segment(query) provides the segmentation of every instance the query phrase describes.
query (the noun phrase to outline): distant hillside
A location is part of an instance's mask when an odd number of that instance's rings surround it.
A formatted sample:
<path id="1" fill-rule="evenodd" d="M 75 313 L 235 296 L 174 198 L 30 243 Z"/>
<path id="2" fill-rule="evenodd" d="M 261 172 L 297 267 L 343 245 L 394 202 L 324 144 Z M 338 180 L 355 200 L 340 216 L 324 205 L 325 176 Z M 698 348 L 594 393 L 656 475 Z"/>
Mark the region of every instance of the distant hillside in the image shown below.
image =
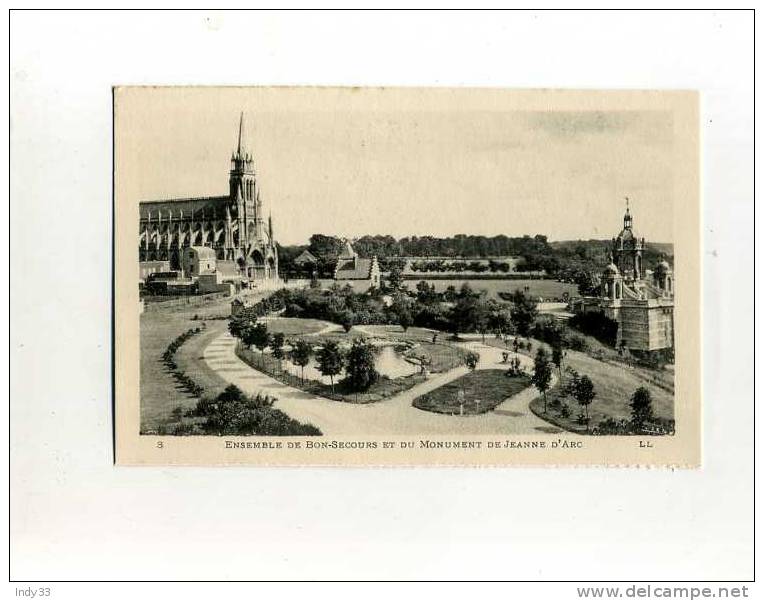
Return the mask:
<path id="1" fill-rule="evenodd" d="M 591 255 L 597 255 L 604 251 L 607 255 L 610 251 L 612 240 L 604 240 L 590 239 L 588 240 L 577 240 L 549 241 L 549 246 L 562 253 L 569 254 L 579 253 L 584 255 L 584 249 L 588 250 Z M 669 258 L 673 258 L 674 252 L 673 243 L 663 242 L 655 242 L 647 241 L 646 243 L 648 256 L 664 254 Z"/>

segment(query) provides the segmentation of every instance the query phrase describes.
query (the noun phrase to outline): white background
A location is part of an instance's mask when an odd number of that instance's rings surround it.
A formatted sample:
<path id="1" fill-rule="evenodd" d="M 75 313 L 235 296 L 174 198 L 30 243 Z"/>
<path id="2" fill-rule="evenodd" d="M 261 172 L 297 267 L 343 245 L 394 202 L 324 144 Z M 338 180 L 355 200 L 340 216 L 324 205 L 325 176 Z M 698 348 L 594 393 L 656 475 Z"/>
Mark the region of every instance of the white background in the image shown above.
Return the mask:
<path id="1" fill-rule="evenodd" d="M 737 580 L 753 578 L 753 13 L 688 12 L 336 13 L 15 13 L 11 15 L 11 197 L 10 201 L 11 289 L 11 579 L 32 581 L 86 579 L 406 579 Z M 110 358 L 111 196 L 111 86 L 117 84 L 279 84 L 616 88 L 681 88 L 702 90 L 703 165 L 704 381 L 704 467 L 696 471 L 649 469 L 203 469 L 116 468 L 112 466 Z M 209 587 L 197 587 L 197 596 L 215 594 Z M 59 599 L 72 590 L 58 585 Z"/>

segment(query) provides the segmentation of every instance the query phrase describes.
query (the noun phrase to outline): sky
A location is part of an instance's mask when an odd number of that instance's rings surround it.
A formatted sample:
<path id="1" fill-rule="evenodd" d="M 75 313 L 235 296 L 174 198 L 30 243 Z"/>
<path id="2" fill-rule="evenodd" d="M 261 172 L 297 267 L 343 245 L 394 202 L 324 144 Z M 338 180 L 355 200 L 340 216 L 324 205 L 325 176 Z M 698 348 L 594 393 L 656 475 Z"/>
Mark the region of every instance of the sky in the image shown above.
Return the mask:
<path id="1" fill-rule="evenodd" d="M 493 90 L 306 88 L 130 88 L 116 92 L 116 139 L 118 202 L 227 194 L 231 152 L 236 148 L 240 112 L 244 111 L 246 144 L 253 154 L 265 210 L 272 212 L 277 239 L 283 244 L 305 244 L 312 233 L 351 237 L 386 233 L 395 237 L 462 234 L 514 236 L 544 234 L 551 240 L 609 238 L 620 232 L 627 195 L 637 232 L 652 242 L 673 241 L 673 208 L 674 118 L 670 110 L 639 110 L 639 103 L 601 110 L 602 103 L 584 103 L 538 93 L 532 95 Z"/>

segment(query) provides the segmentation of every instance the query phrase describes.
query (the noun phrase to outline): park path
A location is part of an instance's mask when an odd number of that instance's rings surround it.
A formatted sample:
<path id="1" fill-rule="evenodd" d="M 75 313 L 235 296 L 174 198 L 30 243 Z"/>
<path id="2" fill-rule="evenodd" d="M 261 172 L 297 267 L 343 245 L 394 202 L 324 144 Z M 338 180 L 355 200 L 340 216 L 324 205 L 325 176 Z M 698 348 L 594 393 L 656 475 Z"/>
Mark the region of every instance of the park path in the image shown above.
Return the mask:
<path id="1" fill-rule="evenodd" d="M 458 417 L 422 411 L 411 406 L 414 399 L 467 373 L 467 367 L 458 367 L 443 373 L 433 375 L 426 381 L 389 399 L 369 404 L 354 404 L 335 401 L 308 393 L 282 383 L 250 367 L 235 355 L 236 340 L 226 331 L 206 347 L 203 356 L 208 365 L 224 379 L 250 394 L 264 393 L 278 398 L 274 406 L 301 422 L 314 424 L 326 435 L 366 435 L 403 434 L 416 435 L 439 434 L 531 434 L 559 432 L 560 430 L 534 415 L 527 406 L 538 393 L 532 388 L 526 389 L 501 403 L 493 412 L 472 416 Z M 500 368 L 507 366 L 501 362 L 501 350 L 475 341 L 467 341 L 461 345 L 480 353 L 481 357 L 477 369 Z M 522 363 L 532 365 L 530 358 L 520 355 Z"/>

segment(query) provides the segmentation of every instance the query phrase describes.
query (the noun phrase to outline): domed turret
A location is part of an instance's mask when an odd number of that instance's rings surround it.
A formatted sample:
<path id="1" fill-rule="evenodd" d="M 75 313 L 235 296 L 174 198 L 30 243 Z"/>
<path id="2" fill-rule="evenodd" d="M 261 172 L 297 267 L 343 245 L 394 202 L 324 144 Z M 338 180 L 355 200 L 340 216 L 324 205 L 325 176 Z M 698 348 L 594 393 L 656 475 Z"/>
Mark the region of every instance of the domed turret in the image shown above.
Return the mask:
<path id="1" fill-rule="evenodd" d="M 613 257 L 611 254 L 611 261 L 604 269 L 602 275 L 602 297 L 614 300 L 622 298 L 622 281 L 623 279 L 619 270 L 613 261 Z"/>
<path id="2" fill-rule="evenodd" d="M 627 197 L 626 202 L 626 210 L 624 217 L 623 228 L 617 237 L 613 238 L 613 246 L 612 251 L 614 256 L 614 260 L 623 276 L 628 281 L 641 280 L 643 272 L 642 257 L 645 243 L 644 239 L 637 234 L 633 227 L 633 220 L 631 216 Z"/>
<path id="3" fill-rule="evenodd" d="M 663 257 L 656 266 L 653 272 L 653 278 L 655 286 L 661 290 L 665 296 L 673 296 L 673 271 L 670 265 Z"/>

